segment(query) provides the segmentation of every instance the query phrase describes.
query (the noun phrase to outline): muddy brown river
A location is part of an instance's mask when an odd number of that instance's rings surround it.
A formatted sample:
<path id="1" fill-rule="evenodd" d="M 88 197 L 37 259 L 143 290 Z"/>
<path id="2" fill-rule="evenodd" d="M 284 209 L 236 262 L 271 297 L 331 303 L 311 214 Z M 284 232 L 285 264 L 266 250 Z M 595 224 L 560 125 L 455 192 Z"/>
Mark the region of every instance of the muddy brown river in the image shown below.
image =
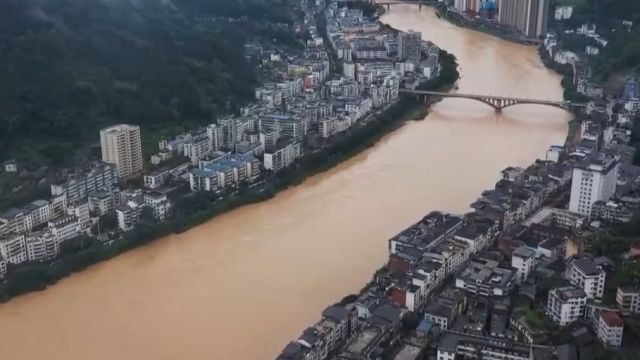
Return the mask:
<path id="1" fill-rule="evenodd" d="M 181 234 L 168 237 L 73 275 L 44 291 L 20 297 L 0 306 L 0 359 L 26 360 L 232 360 L 273 359 L 286 343 L 319 318 L 324 307 L 361 288 L 387 256 L 387 239 L 433 209 L 463 213 L 484 188 L 492 187 L 500 170 L 509 165 L 526 165 L 543 156 L 549 145 L 563 143 L 570 114 L 554 108 L 529 105 L 509 108 L 499 115 L 482 103 L 461 99 L 447 99 L 435 105 L 425 120 L 411 122 L 385 137 L 374 147 L 327 172 L 314 177 L 264 203 L 237 209 Z M 458 92 L 561 100 L 560 77 L 544 68 L 533 47 L 518 45 L 455 26 L 437 18 L 432 10 L 405 5 L 393 7 L 381 20 L 399 29 L 421 31 L 424 37 L 457 56 L 462 76 Z"/>

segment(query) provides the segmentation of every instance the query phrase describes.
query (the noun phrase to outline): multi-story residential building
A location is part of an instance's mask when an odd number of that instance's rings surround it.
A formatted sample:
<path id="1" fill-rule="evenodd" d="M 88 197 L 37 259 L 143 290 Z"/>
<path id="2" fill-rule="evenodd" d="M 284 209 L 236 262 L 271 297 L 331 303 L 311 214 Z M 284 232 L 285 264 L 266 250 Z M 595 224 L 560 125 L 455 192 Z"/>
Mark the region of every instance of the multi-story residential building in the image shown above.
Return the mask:
<path id="1" fill-rule="evenodd" d="M 323 328 L 324 332 L 328 334 L 328 343 L 329 351 L 333 351 L 341 344 L 349 338 L 356 331 L 357 325 L 357 319 L 354 319 L 355 311 L 348 311 L 344 306 L 333 305 L 325 309 L 322 313 L 322 319 L 317 326 Z"/>
<path id="2" fill-rule="evenodd" d="M 4 278 L 6 276 L 7 270 L 7 262 L 5 258 L 0 254 L 0 278 Z"/>
<path id="3" fill-rule="evenodd" d="M 211 124 L 206 128 L 207 135 L 209 139 L 209 147 L 210 151 L 219 151 L 221 147 L 222 136 L 222 132 L 221 132 L 219 127 L 215 124 Z"/>
<path id="4" fill-rule="evenodd" d="M 143 178 L 145 187 L 152 189 L 156 189 L 165 184 L 170 175 L 168 169 L 160 169 L 144 175 Z M 198 161 L 202 158 L 198 157 Z"/>
<path id="5" fill-rule="evenodd" d="M 264 154 L 264 167 L 269 170 L 278 171 L 294 163 L 296 159 L 300 158 L 302 155 L 301 145 L 299 142 L 295 142 L 291 140 L 284 139 L 276 144 L 276 146 L 266 148 Z"/>
<path id="6" fill-rule="evenodd" d="M 340 360 L 355 359 L 367 359 L 376 348 L 383 340 L 386 336 L 385 329 L 379 326 L 368 324 L 351 339 L 343 349 L 339 356 L 336 358 Z"/>
<path id="7" fill-rule="evenodd" d="M 359 45 L 355 47 L 353 54 L 357 60 L 368 59 L 381 59 L 387 57 L 387 51 L 386 47 L 382 44 L 372 45 L 368 45 Z"/>
<path id="8" fill-rule="evenodd" d="M 618 287 L 616 296 L 616 300 L 617 306 L 621 313 L 625 315 L 636 314 L 640 313 L 640 288 L 636 288 Z"/>
<path id="9" fill-rule="evenodd" d="M 8 220 L 4 218 L 0 217 L 0 237 L 9 233 L 9 220 Z"/>
<path id="10" fill-rule="evenodd" d="M 435 211 L 431 212 L 418 222 L 414 224 L 389 240 L 389 253 L 392 254 L 412 253 L 416 251 L 422 254 L 442 243 L 444 240 L 453 238 L 455 232 L 463 226 L 463 218 L 454 215 Z"/>
<path id="11" fill-rule="evenodd" d="M 568 263 L 566 271 L 566 276 L 571 284 L 584 290 L 588 298 L 598 301 L 602 300 L 604 289 L 606 273 L 601 267 L 597 265 L 593 259 L 588 257 L 574 258 Z"/>
<path id="12" fill-rule="evenodd" d="M 422 44 L 421 33 L 410 30 L 406 32 L 402 31 L 398 33 L 398 59 L 402 61 L 409 60 L 409 61 L 420 62 L 421 58 Z"/>
<path id="13" fill-rule="evenodd" d="M 535 224 L 550 225 L 557 226 L 564 229 L 574 229 L 578 230 L 583 228 L 586 224 L 587 219 L 585 215 L 568 211 L 568 210 L 550 207 L 544 207 L 539 210 L 522 224 L 528 226 Z"/>
<path id="14" fill-rule="evenodd" d="M 424 315 L 426 320 L 430 321 L 434 324 L 439 326 L 441 329 L 445 330 L 452 326 L 457 316 L 456 307 L 452 304 L 444 303 L 436 299 L 427 305 L 424 311 Z"/>
<path id="15" fill-rule="evenodd" d="M 72 216 L 78 219 L 78 223 L 81 229 L 85 229 L 90 223 L 90 212 L 88 199 L 84 199 L 83 201 L 79 201 L 68 204 L 67 209 L 67 215 Z"/>
<path id="16" fill-rule="evenodd" d="M 624 324 L 621 318 L 616 312 L 603 310 L 599 312 L 597 327 L 597 337 L 607 346 L 614 347 L 618 347 L 622 345 L 623 329 Z"/>
<path id="17" fill-rule="evenodd" d="M 465 223 L 455 234 L 453 239 L 468 243 L 468 253 L 473 254 L 485 249 L 493 243 L 498 233 L 498 222 L 488 218 L 472 215 L 467 215 L 464 219 Z"/>
<path id="18" fill-rule="evenodd" d="M 25 238 L 24 234 L 9 234 L 3 237 L 0 237 L 0 253 L 7 263 L 14 264 L 19 264 L 23 262 L 27 261 L 27 257 L 26 248 Z"/>
<path id="19" fill-rule="evenodd" d="M 548 316 L 552 318 L 555 322 L 561 326 L 565 326 L 581 318 L 584 314 L 588 297 L 582 289 L 570 286 L 565 287 L 556 288 L 549 291 L 546 311 Z"/>
<path id="20" fill-rule="evenodd" d="M 309 128 L 308 124 L 304 123 L 303 118 L 288 114 L 279 114 L 275 113 L 273 114 L 267 114 L 260 117 L 259 124 L 259 131 L 264 132 L 276 130 L 280 132 L 280 136 L 292 138 L 296 141 L 301 141 L 306 135 Z"/>
<path id="21" fill-rule="evenodd" d="M 424 315 L 425 319 L 430 321 L 434 324 L 438 325 L 443 330 L 449 329 L 453 324 L 457 318 L 466 308 L 467 300 L 463 293 L 458 290 L 454 290 L 441 294 L 427 305 L 424 311 Z"/>
<path id="22" fill-rule="evenodd" d="M 351 127 L 353 123 L 352 119 L 349 117 L 344 118 L 330 117 L 326 117 L 318 121 L 318 131 L 320 135 L 324 138 L 328 138 L 334 135 L 345 131 Z"/>
<path id="23" fill-rule="evenodd" d="M 169 160 L 173 157 L 173 153 L 172 153 L 168 151 L 162 151 L 160 152 L 152 155 L 150 160 L 152 165 L 158 165 L 163 162 Z"/>
<path id="24" fill-rule="evenodd" d="M 27 235 L 25 240 L 26 244 L 27 257 L 29 261 L 42 261 L 54 258 L 58 255 L 59 249 L 59 245 L 54 234 L 49 231 L 39 231 L 41 232 L 31 233 Z"/>
<path id="25" fill-rule="evenodd" d="M 346 100 L 344 106 L 345 110 L 351 117 L 355 121 L 359 120 L 371 111 L 372 105 L 372 99 L 368 97 L 364 98 L 365 97 L 356 97 L 358 98 L 353 98 Z"/>
<path id="26" fill-rule="evenodd" d="M 445 332 L 441 337 L 438 345 L 437 356 L 437 360 L 452 360 L 456 359 L 483 360 L 520 360 L 543 359 L 550 359 L 555 358 L 553 355 L 555 349 L 552 347 L 547 347 L 525 344 L 516 343 L 506 339 L 477 336 L 466 334 L 449 332 Z"/>
<path id="27" fill-rule="evenodd" d="M 107 214 L 111 210 L 115 209 L 116 203 L 114 199 L 118 197 L 117 189 L 116 192 L 111 192 L 104 190 L 97 190 L 89 193 L 88 197 L 88 201 L 89 211 L 93 214 L 100 216 Z"/>
<path id="28" fill-rule="evenodd" d="M 197 166 L 201 159 L 205 158 L 211 151 L 211 142 L 207 134 L 201 134 L 191 138 L 189 141 L 185 142 L 184 147 L 184 155 L 191 160 L 192 165 Z"/>
<path id="29" fill-rule="evenodd" d="M 512 254 L 511 265 L 516 271 L 515 279 L 518 284 L 523 284 L 529 277 L 535 266 L 536 260 L 536 251 L 527 247 L 523 245 L 514 250 Z"/>
<path id="30" fill-rule="evenodd" d="M 64 215 L 66 212 L 66 208 L 68 203 L 66 194 L 63 194 L 50 198 L 50 203 L 51 219 L 54 219 Z M 117 188 L 116 189 L 117 192 Z"/>
<path id="31" fill-rule="evenodd" d="M 282 93 L 282 99 L 289 102 L 293 100 L 293 97 L 301 92 L 302 88 L 302 79 L 298 78 L 282 82 L 275 85 L 276 89 Z"/>
<path id="32" fill-rule="evenodd" d="M 495 296 L 499 297 L 506 296 L 510 293 L 513 288 L 514 283 L 515 271 L 507 269 L 499 268 L 497 261 L 481 258 L 476 258 L 468 263 L 465 269 L 456 276 L 455 284 L 456 288 L 463 289 L 469 293 L 484 296 Z"/>
<path id="33" fill-rule="evenodd" d="M 132 230 L 138 222 L 141 214 L 144 207 L 144 203 L 134 200 L 130 200 L 119 206 L 116 209 L 116 214 L 119 228 L 124 231 L 128 231 Z"/>
<path id="34" fill-rule="evenodd" d="M 0 235 L 11 233 L 20 234 L 30 230 L 31 222 L 26 219 L 25 213 L 24 209 L 13 208 L 0 215 L 0 219 L 2 219 L 3 224 L 1 228 L 2 232 Z"/>
<path id="35" fill-rule="evenodd" d="M 75 237 L 79 235 L 81 227 L 80 228 L 79 219 L 73 216 L 66 216 L 50 221 L 48 224 L 48 228 L 52 233 L 55 237 L 58 244 Z"/>
<path id="36" fill-rule="evenodd" d="M 32 229 L 33 225 L 30 214 L 27 210 L 14 208 L 9 210 L 0 216 L 3 221 L 2 230 L 4 234 L 0 234 L 0 235 L 12 233 L 17 234 L 21 234 L 26 232 Z"/>
<path id="37" fill-rule="evenodd" d="M 440 262 L 443 264 L 444 272 L 447 274 L 451 274 L 456 272 L 461 268 L 471 255 L 469 244 L 464 241 L 453 239 L 446 239 L 442 242 L 432 247 L 426 252 L 422 253 L 423 257 L 430 260 Z M 414 252 L 417 250 L 408 249 Z"/>
<path id="38" fill-rule="evenodd" d="M 117 188 L 119 177 L 118 170 L 116 165 L 103 162 L 96 162 L 87 165 L 86 167 L 77 170 L 72 174 L 65 177 L 64 181 L 57 183 L 51 185 L 51 192 L 52 196 L 66 195 L 66 201 L 71 202 L 81 200 L 87 197 L 90 192 L 102 189 L 110 190 Z"/>
<path id="39" fill-rule="evenodd" d="M 210 162 L 201 162 L 199 168 L 193 169 L 190 173 L 190 186 L 192 191 L 219 191 L 225 188 L 233 186 L 237 187 L 242 183 L 251 183 L 256 181 L 260 175 L 260 166 L 259 162 L 254 156 L 247 154 L 227 154 Z"/>
<path id="40" fill-rule="evenodd" d="M 631 221 L 637 205 L 631 206 L 615 199 L 611 199 L 608 201 L 596 201 L 592 206 L 591 215 L 591 219 L 604 222 L 608 224 L 625 223 Z"/>
<path id="41" fill-rule="evenodd" d="M 50 220 L 52 217 L 52 213 L 51 202 L 44 200 L 36 200 L 21 208 L 14 208 L 9 210 L 0 216 L 0 235 L 11 233 L 21 234 L 31 230 L 33 228 L 43 224 Z"/>
<path id="42" fill-rule="evenodd" d="M 167 217 L 170 211 L 171 205 L 169 200 L 167 196 L 163 194 L 155 193 L 147 193 L 143 195 L 145 205 L 152 210 L 154 218 L 158 221 L 164 221 Z"/>
<path id="43" fill-rule="evenodd" d="M 120 124 L 100 130 L 102 156 L 102 160 L 107 163 L 115 164 L 121 177 L 128 178 L 143 171 L 143 160 L 140 127 L 135 125 L 130 125 Z"/>
<path id="44" fill-rule="evenodd" d="M 570 199 L 569 210 L 576 213 L 583 214 L 590 218 L 593 204 L 598 201 L 608 201 L 615 193 L 619 162 L 616 158 L 610 157 L 601 153 L 593 152 L 574 166 Z"/>
<path id="45" fill-rule="evenodd" d="M 24 209 L 27 218 L 30 223 L 29 227 L 32 228 L 36 227 L 47 222 L 51 219 L 51 212 L 50 205 L 49 201 L 43 200 L 36 200 L 27 205 Z"/>
<path id="46" fill-rule="evenodd" d="M 163 139 L 159 141 L 158 146 L 161 153 L 167 153 L 171 155 L 171 157 L 175 155 L 184 154 L 184 143 L 187 141 L 190 134 L 181 134 L 172 139 Z"/>

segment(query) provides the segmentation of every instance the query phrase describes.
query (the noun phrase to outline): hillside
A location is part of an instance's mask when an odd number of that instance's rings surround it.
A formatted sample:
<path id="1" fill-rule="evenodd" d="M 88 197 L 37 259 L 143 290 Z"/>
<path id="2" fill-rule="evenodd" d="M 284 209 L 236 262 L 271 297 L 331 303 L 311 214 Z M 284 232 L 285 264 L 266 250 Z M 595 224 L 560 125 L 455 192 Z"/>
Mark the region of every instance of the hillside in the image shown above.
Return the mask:
<path id="1" fill-rule="evenodd" d="M 593 60 L 593 73 L 596 80 L 604 82 L 611 77 L 620 77 L 635 73 L 640 75 L 640 1 L 618 0 L 558 0 L 557 5 L 574 5 L 574 13 L 572 18 L 564 23 L 564 27 L 574 29 L 582 24 L 593 23 L 597 24 L 597 33 L 610 42 L 602 51 L 600 55 Z M 584 49 L 585 45 L 595 45 L 595 41 L 574 36 L 570 39 L 565 39 L 567 47 L 571 47 Z M 632 28 L 622 24 L 624 20 L 633 22 Z"/>
<path id="2" fill-rule="evenodd" d="M 257 81 L 253 67 L 243 57 L 243 44 L 258 37 L 268 41 L 295 42 L 288 28 L 293 22 L 293 0 L 0 0 L 0 136 L 0 161 L 12 157 L 42 165 L 60 165 L 71 160 L 70 154 L 86 155 L 87 145 L 98 141 L 98 129 L 109 124 L 124 122 L 142 125 L 144 140 L 149 141 L 165 132 L 212 122 L 216 115 L 236 110 L 252 97 L 252 90 Z"/>

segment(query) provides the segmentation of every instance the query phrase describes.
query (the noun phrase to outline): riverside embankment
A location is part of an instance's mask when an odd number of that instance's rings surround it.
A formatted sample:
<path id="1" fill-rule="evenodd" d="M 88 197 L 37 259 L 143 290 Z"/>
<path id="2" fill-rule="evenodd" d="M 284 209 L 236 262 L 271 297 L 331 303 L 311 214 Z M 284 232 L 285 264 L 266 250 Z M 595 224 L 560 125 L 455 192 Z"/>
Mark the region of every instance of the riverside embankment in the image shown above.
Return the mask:
<path id="1" fill-rule="evenodd" d="M 434 105 L 424 121 L 410 121 L 380 139 L 374 146 L 332 168 L 276 195 L 270 200 L 236 209 L 177 235 L 171 235 L 73 275 L 42 292 L 25 295 L 0 306 L 0 357 L 10 359 L 96 360 L 111 359 L 272 359 L 284 345 L 317 319 L 322 308 L 361 288 L 387 257 L 386 240 L 433 209 L 463 213 L 482 190 L 493 185 L 500 170 L 509 165 L 528 165 L 551 145 L 563 143 L 570 114 L 557 109 L 538 106 L 516 106 L 498 114 L 481 103 L 449 98 Z M 561 100 L 560 77 L 542 66 L 534 48 L 515 44 L 455 26 L 437 18 L 431 8 L 419 12 L 411 6 L 395 6 L 380 20 L 399 29 L 421 31 L 425 37 L 457 57 L 462 77 L 459 83 L 459 92 L 517 96 Z"/>

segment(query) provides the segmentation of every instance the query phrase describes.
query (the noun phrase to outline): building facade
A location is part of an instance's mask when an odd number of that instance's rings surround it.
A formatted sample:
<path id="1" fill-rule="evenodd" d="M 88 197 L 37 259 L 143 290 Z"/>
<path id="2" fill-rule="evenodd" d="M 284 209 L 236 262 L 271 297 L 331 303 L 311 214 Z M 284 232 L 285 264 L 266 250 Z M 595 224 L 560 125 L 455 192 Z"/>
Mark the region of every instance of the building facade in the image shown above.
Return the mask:
<path id="1" fill-rule="evenodd" d="M 567 278 L 572 285 L 580 288 L 585 292 L 588 298 L 598 301 L 602 300 L 604 289 L 606 273 L 602 268 L 595 263 L 593 259 L 587 257 L 572 259 L 567 266 L 566 275 Z"/>
<path id="2" fill-rule="evenodd" d="M 0 239 L 0 253 L 7 263 L 14 264 L 19 264 L 23 262 L 27 261 L 26 245 L 25 238 L 23 234 L 10 234 Z"/>
<path id="3" fill-rule="evenodd" d="M 513 28 L 531 38 L 536 38 L 546 33 L 547 29 L 548 16 L 550 0 L 499 0 L 498 5 L 498 22 L 502 25 Z"/>
<path id="4" fill-rule="evenodd" d="M 118 170 L 119 175 L 126 178 L 139 173 L 143 170 L 143 160 L 140 126 L 120 124 L 103 129 L 100 132 L 101 141 L 102 159 L 105 163 L 115 164 Z"/>
<path id="5" fill-rule="evenodd" d="M 619 347 L 622 345 L 623 329 L 623 322 L 619 315 L 616 312 L 604 310 L 599 312 L 597 327 L 597 336 L 606 346 L 613 347 Z"/>
<path id="6" fill-rule="evenodd" d="M 573 170 L 573 174 L 570 199 L 569 210 L 590 217 L 593 204 L 599 201 L 607 201 L 615 194 L 618 169 L 619 163 L 617 159 L 598 153 L 593 153 L 575 165 Z"/>
<path id="7" fill-rule="evenodd" d="M 288 142 L 288 143 L 265 149 L 264 158 L 264 167 L 269 170 L 276 171 L 280 170 L 292 164 L 301 156 L 301 145 L 297 142 Z"/>
<path id="8" fill-rule="evenodd" d="M 640 313 L 640 288 L 630 288 L 618 287 L 616 296 L 616 300 L 617 306 L 621 313 L 625 315 L 636 314 Z"/>
<path id="9" fill-rule="evenodd" d="M 421 36 L 421 32 L 415 32 L 411 30 L 407 32 L 398 32 L 398 58 L 403 61 L 405 60 L 417 62 L 420 62 L 421 58 L 422 43 Z"/>
<path id="10" fill-rule="evenodd" d="M 533 250 L 523 245 L 515 250 L 512 254 L 511 265 L 516 271 L 516 283 L 523 284 L 529 277 L 534 268 L 535 264 L 536 256 L 536 251 Z"/>
<path id="11" fill-rule="evenodd" d="M 102 189 L 110 190 L 118 186 L 119 175 L 116 165 L 103 162 L 97 162 L 87 166 L 66 177 L 64 182 L 51 185 L 51 192 L 52 196 L 56 196 L 65 195 L 68 202 L 78 201 L 87 197 L 89 193 Z"/>
<path id="12" fill-rule="evenodd" d="M 553 289 L 548 293 L 548 299 L 546 311 L 548 316 L 552 318 L 558 325 L 565 326 L 581 318 L 584 314 L 588 297 L 585 292 L 581 289 L 569 286 L 568 287 L 564 287 Z"/>

